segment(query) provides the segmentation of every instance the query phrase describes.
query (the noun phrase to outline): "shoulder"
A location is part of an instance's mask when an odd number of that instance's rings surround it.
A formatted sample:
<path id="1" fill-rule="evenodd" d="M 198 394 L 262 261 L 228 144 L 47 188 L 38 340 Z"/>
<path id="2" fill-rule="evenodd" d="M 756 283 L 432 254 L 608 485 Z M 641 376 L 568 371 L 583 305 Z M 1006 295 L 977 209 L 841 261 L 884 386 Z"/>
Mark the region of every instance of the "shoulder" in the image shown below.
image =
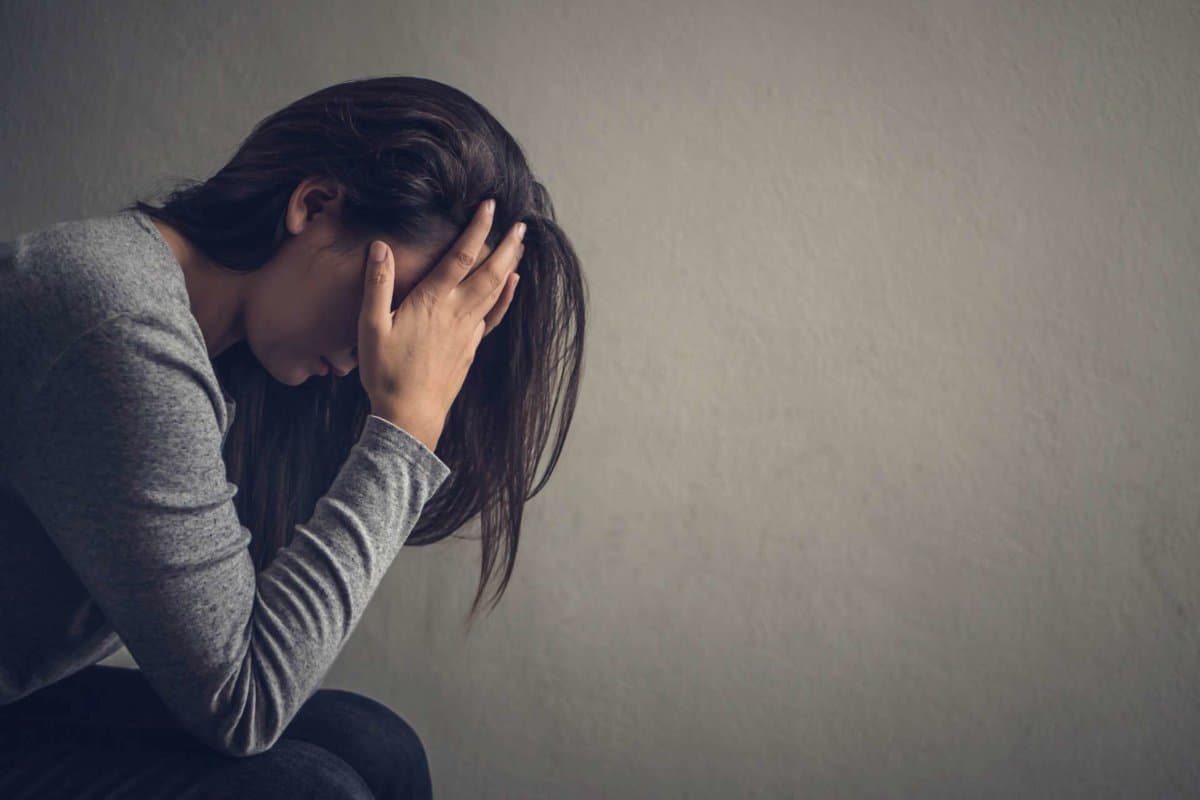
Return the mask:
<path id="1" fill-rule="evenodd" d="M 182 329 L 172 316 L 158 313 L 117 312 L 82 332 L 54 358 L 38 381 L 31 382 L 32 396 L 40 402 L 52 398 L 65 402 L 74 397 L 113 404 L 116 408 L 140 408 L 143 412 L 157 404 L 165 415 L 179 415 L 187 405 L 194 412 L 224 408 L 223 396 L 206 350 Z"/>
<path id="2" fill-rule="evenodd" d="M 4 440 L 6 462 L 53 445 L 65 451 L 105 459 L 111 468 L 144 476 L 143 469 L 170 471 L 172 461 L 179 476 L 182 463 L 202 464 L 206 470 L 217 463 L 230 416 L 219 383 L 206 354 L 162 316 L 119 312 L 84 332 L 59 353 L 40 377 L 25 383 L 21 401 L 5 423 L 12 426 Z"/>
<path id="3" fill-rule="evenodd" d="M 51 312 L 64 321 L 61 326 L 48 325 L 42 327 L 68 327 L 74 322 L 81 330 L 120 312 L 143 313 L 188 304 L 187 292 L 182 273 L 171 251 L 147 217 L 141 213 L 124 211 L 106 215 L 65 221 L 18 235 L 9 245 L 12 252 L 5 278 L 8 296 L 21 296 L 25 313 L 38 314 L 48 323 Z"/>
<path id="4" fill-rule="evenodd" d="M 27 388 L 40 384 L 67 349 L 83 338 L 105 332 L 95 346 L 154 347 L 187 360 L 207 356 L 202 334 L 191 312 L 184 277 L 171 251 L 147 217 L 139 213 L 122 211 L 114 214 L 66 221 L 24 233 L 7 243 L 8 256 L 0 275 L 4 290 L 0 295 L 0 373 L 9 389 L 0 391 L 0 410 L 16 411 Z"/>

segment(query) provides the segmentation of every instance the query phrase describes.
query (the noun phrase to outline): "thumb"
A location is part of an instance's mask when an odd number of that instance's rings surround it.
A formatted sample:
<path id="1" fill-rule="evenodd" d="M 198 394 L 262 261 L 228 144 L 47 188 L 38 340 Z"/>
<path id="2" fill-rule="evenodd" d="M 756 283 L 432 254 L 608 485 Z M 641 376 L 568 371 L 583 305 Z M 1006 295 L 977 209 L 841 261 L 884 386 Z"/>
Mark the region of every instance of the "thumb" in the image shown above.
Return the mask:
<path id="1" fill-rule="evenodd" d="M 379 329 L 388 330 L 391 324 L 391 308 L 394 290 L 393 257 L 391 249 L 383 241 L 375 240 L 368 249 L 367 265 L 365 270 L 362 313 L 359 318 L 365 325 Z"/>

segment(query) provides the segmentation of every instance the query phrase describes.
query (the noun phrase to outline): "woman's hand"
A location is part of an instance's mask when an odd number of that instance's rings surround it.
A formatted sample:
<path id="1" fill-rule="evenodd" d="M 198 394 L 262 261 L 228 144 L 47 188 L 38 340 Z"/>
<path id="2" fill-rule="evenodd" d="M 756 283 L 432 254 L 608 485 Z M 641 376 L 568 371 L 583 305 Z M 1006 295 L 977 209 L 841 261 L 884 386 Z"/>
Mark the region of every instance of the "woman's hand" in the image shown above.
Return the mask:
<path id="1" fill-rule="evenodd" d="M 358 330 L 358 370 L 373 413 L 399 425 L 434 451 L 450 407 L 461 388 L 482 337 L 498 325 L 511 302 L 519 277 L 513 272 L 523 252 L 524 223 L 518 223 L 478 269 L 473 269 L 492 223 L 492 201 L 485 201 L 443 259 L 412 289 L 393 313 L 394 263 L 392 251 L 384 242 L 375 241 L 369 251 Z M 382 249 L 383 261 L 375 261 L 372 256 Z"/>

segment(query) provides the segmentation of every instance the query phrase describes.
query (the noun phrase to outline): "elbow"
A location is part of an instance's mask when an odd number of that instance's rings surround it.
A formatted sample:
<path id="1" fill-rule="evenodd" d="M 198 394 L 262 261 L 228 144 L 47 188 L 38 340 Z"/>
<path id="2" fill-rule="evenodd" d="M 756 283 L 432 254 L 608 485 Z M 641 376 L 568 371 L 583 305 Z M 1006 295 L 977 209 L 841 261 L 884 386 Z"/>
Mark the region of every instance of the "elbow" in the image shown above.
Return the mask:
<path id="1" fill-rule="evenodd" d="M 210 717 L 204 723 L 190 727 L 191 734 L 211 751 L 229 758 L 243 758 L 256 755 L 270 750 L 282 735 L 282 729 L 268 729 L 256 724 L 253 717 L 243 714 L 229 714 L 218 717 Z"/>
<path id="2" fill-rule="evenodd" d="M 223 755 L 230 758 L 243 758 L 256 755 L 270 750 L 275 742 L 260 742 L 247 745 L 241 745 L 221 748 L 219 752 Z"/>
<path id="3" fill-rule="evenodd" d="M 262 738 L 238 735 L 240 736 L 227 736 L 205 737 L 201 740 L 211 751 L 228 758 L 244 758 L 262 753 L 271 749 L 279 737 Z"/>

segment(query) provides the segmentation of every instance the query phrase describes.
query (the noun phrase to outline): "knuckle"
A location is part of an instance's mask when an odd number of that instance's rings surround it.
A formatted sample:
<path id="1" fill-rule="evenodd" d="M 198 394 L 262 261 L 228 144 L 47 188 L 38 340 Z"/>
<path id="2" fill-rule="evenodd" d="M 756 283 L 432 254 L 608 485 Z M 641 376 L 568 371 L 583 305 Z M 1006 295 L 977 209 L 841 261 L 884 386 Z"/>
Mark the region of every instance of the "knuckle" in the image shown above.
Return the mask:
<path id="1" fill-rule="evenodd" d="M 416 302 L 423 308 L 427 310 L 432 310 L 437 302 L 437 294 L 427 286 L 419 286 L 414 288 L 412 293 Z"/>
<path id="2" fill-rule="evenodd" d="M 379 285 L 384 283 L 387 278 L 386 268 L 377 266 L 370 270 L 368 274 L 368 282 L 372 285 Z"/>
<path id="3" fill-rule="evenodd" d="M 469 270 L 473 265 L 475 261 L 474 255 L 468 249 L 459 249 L 454 252 L 453 259 L 454 263 L 459 267 L 465 270 Z"/>

